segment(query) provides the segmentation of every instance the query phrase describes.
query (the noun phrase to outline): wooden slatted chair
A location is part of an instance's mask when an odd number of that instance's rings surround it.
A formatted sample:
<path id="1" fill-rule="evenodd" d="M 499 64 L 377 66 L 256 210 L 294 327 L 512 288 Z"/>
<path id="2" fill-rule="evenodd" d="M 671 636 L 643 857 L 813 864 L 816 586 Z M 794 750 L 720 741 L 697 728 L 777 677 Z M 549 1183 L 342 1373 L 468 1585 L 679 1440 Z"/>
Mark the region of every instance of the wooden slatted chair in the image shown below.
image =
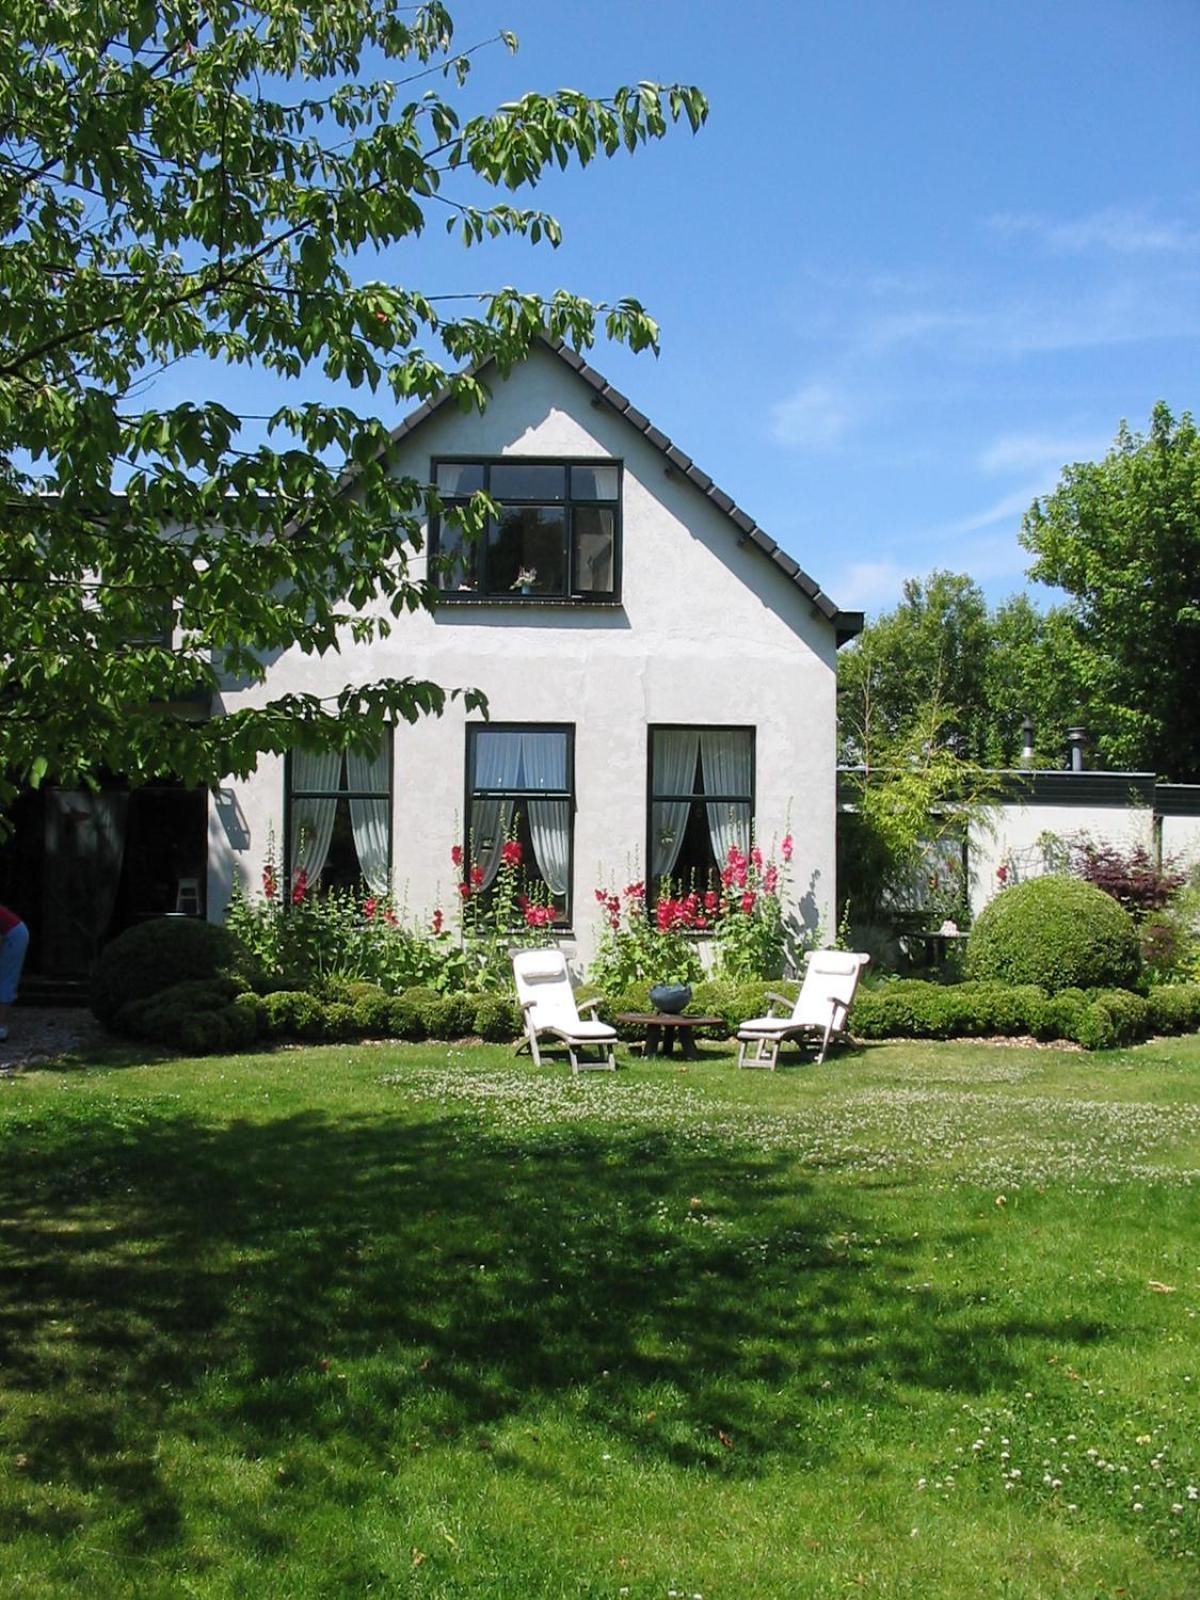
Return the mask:
<path id="1" fill-rule="evenodd" d="M 556 948 L 513 951 L 511 956 L 517 994 L 524 1020 L 526 1037 L 516 1048 L 529 1048 L 535 1064 L 540 1066 L 539 1038 L 545 1036 L 566 1046 L 575 1073 L 584 1068 L 615 1070 L 616 1030 L 594 1017 L 581 1020 L 564 954 Z M 580 1059 L 583 1051 L 598 1051 L 599 1059 Z M 584 1003 L 594 1009 L 598 1001 Z"/>
<path id="2" fill-rule="evenodd" d="M 775 1068 L 781 1045 L 788 1040 L 821 1040 L 816 1062 L 822 1063 L 832 1038 L 843 1033 L 862 970 L 869 964 L 870 955 L 823 949 L 807 954 L 805 977 L 799 994 L 794 1003 L 783 996 L 768 993 L 772 1006 L 768 1015 L 743 1021 L 738 1030 L 739 1067 Z M 775 1015 L 775 1004 L 791 1010 Z M 755 1052 L 747 1056 L 752 1045 Z"/>

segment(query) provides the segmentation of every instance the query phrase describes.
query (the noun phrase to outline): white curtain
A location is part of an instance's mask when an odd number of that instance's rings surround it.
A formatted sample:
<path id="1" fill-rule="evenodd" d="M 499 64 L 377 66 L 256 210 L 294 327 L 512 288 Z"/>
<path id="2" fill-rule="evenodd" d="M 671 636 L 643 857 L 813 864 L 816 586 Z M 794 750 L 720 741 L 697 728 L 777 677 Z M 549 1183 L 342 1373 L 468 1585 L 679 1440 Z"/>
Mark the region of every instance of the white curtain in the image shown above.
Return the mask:
<path id="1" fill-rule="evenodd" d="M 355 847 L 363 877 L 374 894 L 387 894 L 389 887 L 388 839 L 388 817 L 390 790 L 389 744 L 385 738 L 377 755 L 362 755 L 352 751 L 347 753 L 347 787 L 351 790 L 373 792 L 375 797 L 368 799 L 350 798 L 349 807 Z"/>
<path id="2" fill-rule="evenodd" d="M 482 889 L 490 886 L 499 867 L 502 850 L 512 817 L 512 802 L 503 799 L 483 797 L 472 802 L 470 846 L 475 864 L 483 869 Z M 477 789 L 511 789 L 517 786 L 521 765 L 521 734 L 484 729 L 475 738 L 473 787 Z"/>
<path id="3" fill-rule="evenodd" d="M 328 798 L 294 799 L 291 812 L 291 854 L 290 869 L 292 882 L 303 870 L 310 885 L 318 881 L 327 857 L 334 823 L 337 802 L 336 795 L 331 793 Z M 342 758 L 340 753 L 312 752 L 297 750 L 291 756 L 291 786 L 293 795 L 307 791 L 336 791 L 339 786 Z"/>
<path id="4" fill-rule="evenodd" d="M 660 730 L 654 736 L 652 790 L 656 793 L 690 795 L 693 791 L 699 734 L 693 730 Z M 687 798 L 668 801 L 656 801 L 653 806 L 650 872 L 654 882 L 672 874 L 681 849 L 691 802 Z"/>
<path id="5" fill-rule="evenodd" d="M 744 730 L 709 730 L 700 734 L 700 752 L 705 791 L 709 794 L 727 795 L 750 794 L 752 747 L 750 733 Z M 708 803 L 706 809 L 710 840 L 718 866 L 724 868 L 731 846 L 746 854 L 750 847 L 750 807 L 748 802 L 726 802 Z"/>
<path id="6" fill-rule="evenodd" d="M 568 887 L 569 859 L 570 802 L 564 799 L 529 801 L 530 831 L 538 869 L 553 895 L 565 895 Z M 539 790 L 564 790 L 567 786 L 565 735 L 559 732 L 539 732 L 520 735 L 524 788 Z"/>

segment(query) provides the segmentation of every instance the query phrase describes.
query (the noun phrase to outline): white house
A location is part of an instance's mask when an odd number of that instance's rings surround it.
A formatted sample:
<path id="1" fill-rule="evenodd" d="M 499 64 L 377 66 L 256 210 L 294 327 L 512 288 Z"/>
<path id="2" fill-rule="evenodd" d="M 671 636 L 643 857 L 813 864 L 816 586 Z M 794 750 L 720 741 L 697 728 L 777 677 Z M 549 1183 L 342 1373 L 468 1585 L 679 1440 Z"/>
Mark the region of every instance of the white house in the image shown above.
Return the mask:
<path id="1" fill-rule="evenodd" d="M 485 488 L 505 513 L 478 546 L 461 547 L 450 527 L 432 526 L 413 574 L 423 577 L 430 550 L 445 564 L 437 611 L 407 616 L 386 640 L 343 648 L 324 660 L 287 653 L 271 667 L 268 692 L 309 691 L 396 674 L 484 691 L 489 719 L 452 705 L 444 715 L 397 727 L 376 758 L 264 758 L 251 781 L 228 784 L 210 806 L 207 912 L 219 920 L 235 879 L 256 886 L 271 837 L 286 867 L 327 883 L 363 879 L 379 890 L 389 882 L 415 919 L 457 905 L 461 873 L 450 853 L 465 848 L 487 887 L 506 837 L 517 836 L 541 899 L 554 907 L 556 937 L 583 963 L 594 948 L 601 912 L 593 891 L 639 878 L 704 879 L 734 844 L 771 846 L 792 832 L 791 890 L 795 912 L 809 928 L 833 927 L 836 800 L 836 650 L 862 627 L 862 614 L 844 612 L 729 497 L 579 356 L 545 339 L 507 379 L 492 373 L 492 400 L 483 414 L 465 414 L 445 398 L 422 406 L 396 429 L 397 470 L 436 482 L 445 502 Z M 256 691 L 227 689 L 224 710 L 250 703 Z"/>

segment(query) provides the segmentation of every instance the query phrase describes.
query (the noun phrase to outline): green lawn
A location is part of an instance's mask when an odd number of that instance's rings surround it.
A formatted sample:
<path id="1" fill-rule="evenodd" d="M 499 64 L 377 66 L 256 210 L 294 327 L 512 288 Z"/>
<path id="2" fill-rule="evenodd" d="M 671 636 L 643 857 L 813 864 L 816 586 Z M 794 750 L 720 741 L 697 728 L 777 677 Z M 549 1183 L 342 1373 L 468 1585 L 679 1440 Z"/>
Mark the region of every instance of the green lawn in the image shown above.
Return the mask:
<path id="1" fill-rule="evenodd" d="M 1196 1597 L 1200 1587 L 1200 1041 L 1187 1038 L 1106 1056 L 983 1045 L 878 1045 L 774 1074 L 740 1073 L 716 1046 L 689 1070 L 657 1062 L 579 1078 L 490 1047 L 342 1047 L 193 1061 L 103 1060 L 0 1082 L 0 1593 L 8 1595 L 553 1597 L 1060 1596 Z"/>

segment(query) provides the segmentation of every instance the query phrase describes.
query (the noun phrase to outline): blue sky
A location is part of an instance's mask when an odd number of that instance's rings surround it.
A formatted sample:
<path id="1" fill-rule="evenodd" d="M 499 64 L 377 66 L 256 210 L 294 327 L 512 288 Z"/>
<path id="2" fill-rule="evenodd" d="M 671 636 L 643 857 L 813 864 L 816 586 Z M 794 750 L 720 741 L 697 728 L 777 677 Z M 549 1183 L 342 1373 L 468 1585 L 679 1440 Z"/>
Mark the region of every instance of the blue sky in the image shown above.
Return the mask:
<path id="1" fill-rule="evenodd" d="M 662 323 L 660 359 L 598 344 L 591 359 L 817 578 L 840 606 L 876 612 L 895 603 L 903 580 L 940 567 L 971 573 L 995 602 L 1023 587 L 1026 561 L 1016 534 L 1032 496 L 1053 488 L 1064 462 L 1103 455 L 1123 418 L 1143 430 L 1155 400 L 1194 412 L 1200 332 L 1200 4 L 1195 0 L 837 0 L 717 6 L 632 0 L 450 0 L 460 45 L 511 27 L 522 43 L 515 59 L 497 48 L 480 56 L 463 108 L 480 109 L 529 89 L 568 86 L 599 94 L 640 78 L 699 83 L 712 102 L 708 127 L 599 167 L 552 175 L 535 194 L 566 229 L 558 252 L 507 244 L 468 252 L 433 228 L 387 266 L 400 280 L 429 291 L 569 287 L 599 299 L 634 293 Z"/>

